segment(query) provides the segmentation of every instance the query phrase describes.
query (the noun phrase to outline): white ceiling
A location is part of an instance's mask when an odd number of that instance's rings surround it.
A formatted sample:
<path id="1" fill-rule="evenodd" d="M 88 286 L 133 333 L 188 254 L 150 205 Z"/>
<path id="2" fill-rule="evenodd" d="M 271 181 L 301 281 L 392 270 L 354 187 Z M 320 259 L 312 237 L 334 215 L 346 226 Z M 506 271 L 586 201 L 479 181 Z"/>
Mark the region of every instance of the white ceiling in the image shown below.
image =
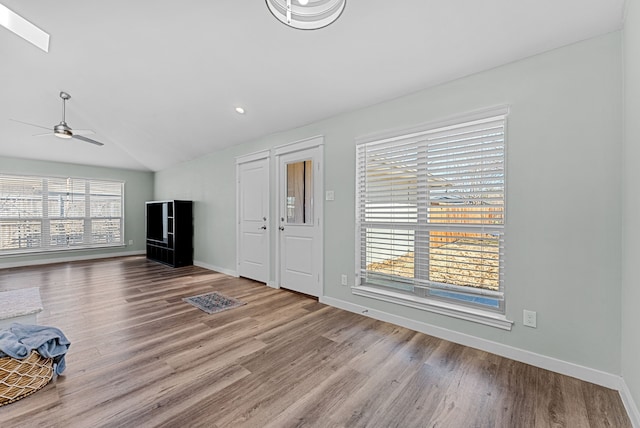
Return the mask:
<path id="1" fill-rule="evenodd" d="M 47 54 L 0 26 L 0 156 L 36 159 L 154 171 L 230 146 L 379 102 L 620 28 L 623 22 L 624 0 L 349 0 L 339 21 L 321 30 L 304 31 L 287 28 L 270 14 L 264 0 L 186 0 L 181 2 L 162 0 L 0 0 L 0 2 L 52 35 Z M 52 127 L 61 120 L 61 89 L 73 95 L 67 106 L 67 122 L 74 129 L 93 129 L 97 134 L 89 136 L 106 144 L 102 148 L 76 140 L 31 136 L 45 131 L 8 120 L 15 119 Z M 234 112 L 236 104 L 248 111 L 243 117 Z"/>

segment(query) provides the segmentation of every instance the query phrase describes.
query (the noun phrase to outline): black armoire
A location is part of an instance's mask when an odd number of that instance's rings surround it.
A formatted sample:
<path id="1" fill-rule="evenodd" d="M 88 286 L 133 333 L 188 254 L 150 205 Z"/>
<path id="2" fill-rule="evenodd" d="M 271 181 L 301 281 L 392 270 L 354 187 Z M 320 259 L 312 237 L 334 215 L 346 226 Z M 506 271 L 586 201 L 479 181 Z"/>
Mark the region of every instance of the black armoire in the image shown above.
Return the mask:
<path id="1" fill-rule="evenodd" d="M 192 201 L 176 200 L 168 201 L 152 201 L 146 202 L 146 248 L 147 258 L 175 267 L 193 265 L 193 216 Z"/>

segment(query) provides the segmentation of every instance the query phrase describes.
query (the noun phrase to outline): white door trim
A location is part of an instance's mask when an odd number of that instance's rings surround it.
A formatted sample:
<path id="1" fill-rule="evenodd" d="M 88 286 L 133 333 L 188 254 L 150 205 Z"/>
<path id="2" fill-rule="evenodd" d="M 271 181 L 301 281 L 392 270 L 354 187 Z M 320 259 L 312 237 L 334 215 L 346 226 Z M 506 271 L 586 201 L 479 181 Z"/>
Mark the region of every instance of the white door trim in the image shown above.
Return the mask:
<path id="1" fill-rule="evenodd" d="M 236 158 L 236 165 L 237 165 L 257 160 L 260 160 L 271 157 L 271 150 L 264 150 L 244 155 L 238 156 Z"/>
<path id="2" fill-rule="evenodd" d="M 324 136 L 315 136 L 309 138 L 275 147 L 273 150 L 275 157 L 275 164 L 278 171 L 275 175 L 275 185 L 276 193 L 275 197 L 276 205 L 276 214 L 274 220 L 274 227 L 279 226 L 280 206 L 280 199 L 282 195 L 280 171 L 280 156 L 303 150 L 314 148 L 318 149 L 318 159 L 316 163 L 314 182 L 314 205 L 314 215 L 318 223 L 318 233 L 320 249 L 319 253 L 321 258 L 318 262 L 319 264 L 318 280 L 321 287 L 320 297 L 324 296 L 324 216 Z M 281 248 L 280 239 L 276 238 L 275 259 L 275 284 L 278 289 L 281 284 L 281 274 L 280 270 L 281 262 Z"/>
<path id="3" fill-rule="evenodd" d="M 281 155 L 290 153 L 311 148 L 319 147 L 323 147 L 324 143 L 324 138 L 321 134 L 320 136 L 315 136 L 289 143 L 274 147 L 273 151 L 276 158 Z"/>
<path id="4" fill-rule="evenodd" d="M 241 228 L 240 226 L 241 220 L 240 179 L 240 171 L 241 165 L 255 161 L 267 159 L 267 173 L 269 176 L 269 186 L 266 187 L 271 195 L 271 150 L 264 150 L 236 157 L 236 271 L 239 276 L 240 271 L 241 253 Z M 267 274 L 266 283 L 271 286 L 271 275 L 272 271 L 271 254 L 271 237 L 274 223 L 271 217 L 271 197 L 269 194 L 269 218 L 267 222 L 267 231 L 266 236 L 268 253 L 266 258 L 267 262 Z"/>

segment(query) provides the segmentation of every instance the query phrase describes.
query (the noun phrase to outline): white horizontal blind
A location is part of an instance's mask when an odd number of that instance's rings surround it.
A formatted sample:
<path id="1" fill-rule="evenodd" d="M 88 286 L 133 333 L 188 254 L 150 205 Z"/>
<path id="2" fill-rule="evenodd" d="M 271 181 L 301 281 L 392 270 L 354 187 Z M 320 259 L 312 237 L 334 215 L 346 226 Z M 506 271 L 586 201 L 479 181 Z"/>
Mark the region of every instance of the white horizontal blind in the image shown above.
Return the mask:
<path id="1" fill-rule="evenodd" d="M 47 187 L 49 234 L 49 245 L 52 247 L 63 247 L 82 245 L 84 240 L 85 197 L 86 191 L 85 180 L 74 179 L 70 178 L 48 178 L 46 181 Z"/>
<path id="2" fill-rule="evenodd" d="M 0 174 L 0 254 L 8 254 L 39 251 L 59 250 L 81 247 L 90 248 L 123 244 L 124 182 L 73 178 L 46 177 L 7 175 Z"/>
<path id="3" fill-rule="evenodd" d="M 91 220 L 91 230 L 92 242 L 98 244 L 119 244 L 123 243 L 124 237 L 122 232 L 124 227 L 123 222 L 123 183 L 119 182 L 115 182 L 93 180 L 89 181 L 90 194 L 89 209 Z"/>
<path id="4" fill-rule="evenodd" d="M 357 219 L 361 282 L 411 292 L 423 297 L 446 298 L 468 304 L 502 310 L 504 287 L 503 280 L 505 192 L 505 116 L 501 115 L 484 119 L 357 145 Z"/>
<path id="5" fill-rule="evenodd" d="M 1 175 L 0 180 L 0 251 L 5 252 L 14 252 L 27 249 L 42 247 L 43 193 L 43 186 L 42 179 L 30 177 L 7 176 Z"/>

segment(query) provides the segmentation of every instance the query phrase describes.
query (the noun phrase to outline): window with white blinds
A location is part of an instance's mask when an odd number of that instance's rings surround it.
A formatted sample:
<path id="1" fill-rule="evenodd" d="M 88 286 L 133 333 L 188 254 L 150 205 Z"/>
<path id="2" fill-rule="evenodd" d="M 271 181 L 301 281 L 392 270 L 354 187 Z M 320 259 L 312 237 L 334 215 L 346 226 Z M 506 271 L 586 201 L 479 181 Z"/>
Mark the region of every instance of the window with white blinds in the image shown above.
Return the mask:
<path id="1" fill-rule="evenodd" d="M 503 280 L 505 203 L 505 115 L 501 114 L 357 145 L 357 219 L 357 243 L 361 285 L 391 289 L 401 293 L 499 312 L 504 312 L 504 284 Z"/>
<path id="2" fill-rule="evenodd" d="M 30 252 L 123 245 L 124 182 L 112 181 L 73 178 L 24 176 L 0 174 L 0 255 Z"/>

